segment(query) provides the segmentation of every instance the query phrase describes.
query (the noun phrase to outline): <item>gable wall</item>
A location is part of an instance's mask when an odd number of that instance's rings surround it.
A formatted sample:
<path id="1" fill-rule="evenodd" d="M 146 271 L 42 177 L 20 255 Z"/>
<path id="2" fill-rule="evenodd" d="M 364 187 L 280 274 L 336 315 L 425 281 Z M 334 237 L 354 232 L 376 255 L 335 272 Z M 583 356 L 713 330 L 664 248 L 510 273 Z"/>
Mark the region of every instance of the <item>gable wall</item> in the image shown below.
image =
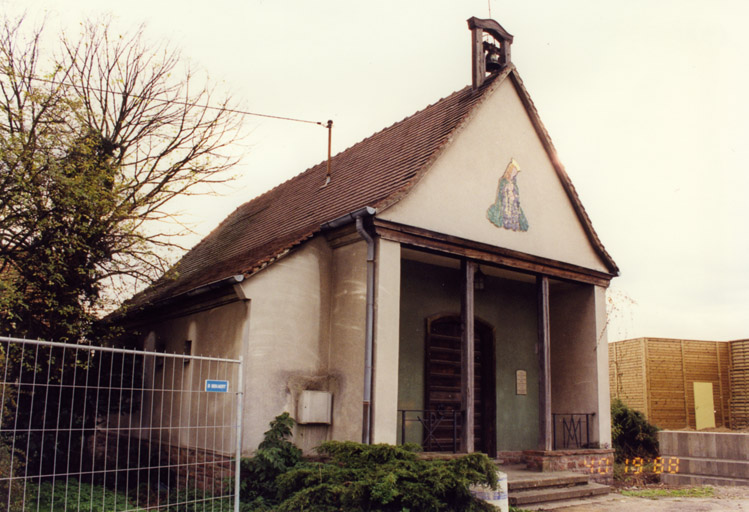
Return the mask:
<path id="1" fill-rule="evenodd" d="M 477 109 L 473 116 L 407 196 L 390 208 L 377 214 L 380 218 L 565 262 L 600 271 L 607 270 L 590 243 L 563 188 L 549 157 L 541 143 L 511 80 L 507 79 L 501 83 Z M 497 227 L 487 219 L 487 210 L 497 199 L 499 181 L 513 157 L 522 168 L 517 178 L 521 207 L 529 223 L 528 232 L 514 231 Z"/>

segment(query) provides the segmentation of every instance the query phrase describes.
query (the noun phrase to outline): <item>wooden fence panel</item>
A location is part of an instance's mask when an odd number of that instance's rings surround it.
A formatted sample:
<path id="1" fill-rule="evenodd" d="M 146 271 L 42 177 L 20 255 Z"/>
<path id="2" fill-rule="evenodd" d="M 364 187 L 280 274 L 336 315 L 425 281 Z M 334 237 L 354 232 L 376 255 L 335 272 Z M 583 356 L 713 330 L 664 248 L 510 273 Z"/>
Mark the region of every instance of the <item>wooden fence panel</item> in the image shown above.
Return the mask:
<path id="1" fill-rule="evenodd" d="M 612 343 L 609 353 L 610 379 L 612 397 L 621 399 L 631 407 L 644 413 L 650 421 L 661 428 L 676 429 L 695 426 L 694 409 L 694 382 L 708 382 L 712 384 L 716 426 L 739 427 L 733 423 L 742 423 L 749 427 L 749 340 L 742 342 L 719 342 L 647 338 Z"/>
<path id="2" fill-rule="evenodd" d="M 611 394 L 613 398 L 618 398 L 632 408 L 645 413 L 647 409 L 644 364 L 644 354 L 640 340 L 627 340 L 611 344 L 609 353 Z"/>
<path id="3" fill-rule="evenodd" d="M 745 428 L 749 427 L 749 340 L 739 340 L 731 343 L 729 376 L 730 380 L 730 395 L 729 404 L 732 428 Z"/>
<path id="4" fill-rule="evenodd" d="M 654 339 L 647 339 L 648 357 L 647 365 L 649 386 L 647 391 L 650 409 L 649 421 L 662 428 L 681 428 L 685 427 L 687 407 L 685 401 L 685 385 L 682 343 L 680 340 Z"/>

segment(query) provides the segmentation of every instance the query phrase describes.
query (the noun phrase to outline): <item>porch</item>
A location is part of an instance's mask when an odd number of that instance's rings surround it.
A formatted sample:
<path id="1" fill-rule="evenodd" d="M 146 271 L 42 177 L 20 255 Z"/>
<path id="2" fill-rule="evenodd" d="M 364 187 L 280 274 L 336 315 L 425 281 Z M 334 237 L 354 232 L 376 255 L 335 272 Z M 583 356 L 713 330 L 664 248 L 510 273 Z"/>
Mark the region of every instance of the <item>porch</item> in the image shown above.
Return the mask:
<path id="1" fill-rule="evenodd" d="M 508 452 L 595 449 L 610 442 L 608 416 L 606 377 L 600 373 L 603 362 L 599 348 L 605 315 L 604 288 L 593 284 L 515 270 L 490 263 L 402 248 L 400 265 L 400 333 L 398 359 L 397 443 L 418 443 L 427 451 L 451 453 L 481 451 L 492 457 Z"/>

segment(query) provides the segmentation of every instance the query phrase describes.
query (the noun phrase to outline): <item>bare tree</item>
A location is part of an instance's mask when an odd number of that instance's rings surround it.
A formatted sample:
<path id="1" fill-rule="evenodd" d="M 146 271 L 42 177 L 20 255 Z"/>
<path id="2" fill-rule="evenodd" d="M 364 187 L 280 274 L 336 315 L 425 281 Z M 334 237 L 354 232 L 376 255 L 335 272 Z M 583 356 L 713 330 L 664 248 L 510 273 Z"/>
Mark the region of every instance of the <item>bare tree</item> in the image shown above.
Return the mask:
<path id="1" fill-rule="evenodd" d="M 154 222 L 171 217 L 167 205 L 176 197 L 196 193 L 196 184 L 226 182 L 226 170 L 234 164 L 229 148 L 238 136 L 241 118 L 229 106 L 230 98 L 219 98 L 205 85 L 196 86 L 196 79 L 189 70 L 183 72 L 179 54 L 165 45 L 150 49 L 144 41 L 143 29 L 122 36 L 115 33 L 109 23 L 85 22 L 81 35 L 74 38 L 62 33 L 59 47 L 50 57 L 43 53 L 41 28 L 26 33 L 24 22 L 5 21 L 0 32 L 0 297 L 0 332 L 70 340 L 86 331 L 95 309 L 101 306 L 103 284 L 125 276 L 145 284 L 162 274 L 168 266 L 162 248 L 178 247 L 176 239 L 166 231 L 152 228 Z"/>

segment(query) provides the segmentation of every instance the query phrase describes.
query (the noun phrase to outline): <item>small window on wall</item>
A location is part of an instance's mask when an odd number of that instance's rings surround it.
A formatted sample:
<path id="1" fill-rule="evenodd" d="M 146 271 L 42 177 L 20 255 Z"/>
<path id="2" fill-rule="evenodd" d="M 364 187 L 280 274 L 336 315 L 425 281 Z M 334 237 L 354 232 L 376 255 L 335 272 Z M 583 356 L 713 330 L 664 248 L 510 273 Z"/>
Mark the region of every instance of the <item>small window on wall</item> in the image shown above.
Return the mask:
<path id="1" fill-rule="evenodd" d="M 186 356 L 192 355 L 192 340 L 185 340 L 184 342 L 183 351 L 183 355 L 188 355 Z M 184 363 L 185 365 L 189 364 L 190 360 L 189 358 L 185 358 Z"/>

